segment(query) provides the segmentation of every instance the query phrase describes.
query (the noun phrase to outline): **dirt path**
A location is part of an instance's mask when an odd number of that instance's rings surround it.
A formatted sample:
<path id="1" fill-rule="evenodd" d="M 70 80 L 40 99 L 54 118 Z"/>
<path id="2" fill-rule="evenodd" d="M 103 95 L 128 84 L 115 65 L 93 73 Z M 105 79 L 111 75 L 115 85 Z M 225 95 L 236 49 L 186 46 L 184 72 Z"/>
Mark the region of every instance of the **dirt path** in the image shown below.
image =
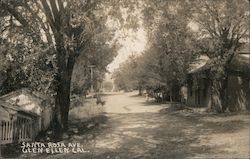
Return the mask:
<path id="1" fill-rule="evenodd" d="M 180 114 L 159 113 L 160 109 L 168 107 L 167 105 L 158 105 L 150 102 L 146 102 L 144 98 L 136 96 L 136 94 L 130 93 L 121 94 L 120 92 L 116 94 L 110 94 L 106 96 L 106 103 L 104 110 L 106 111 L 107 121 L 101 124 L 100 125 L 100 129 L 95 133 L 96 138 L 85 148 L 90 150 L 92 153 L 80 157 L 91 158 L 100 158 L 129 159 L 134 158 L 149 159 L 153 158 L 158 159 L 173 158 L 177 159 L 186 158 L 243 158 L 248 158 L 250 150 L 249 151 L 250 140 L 249 119 L 247 115 L 218 116 L 219 115 L 191 115 L 187 116 Z M 76 156 L 72 156 L 74 159 Z"/>
<path id="2" fill-rule="evenodd" d="M 84 149 L 89 150 L 90 152 L 78 154 L 60 154 L 46 157 L 48 158 L 69 158 L 79 159 L 84 158 L 105 159 L 171 159 L 194 158 L 202 158 L 206 159 L 213 158 L 238 158 L 240 159 L 249 158 L 250 135 L 248 114 L 242 115 L 233 115 L 229 116 L 221 115 L 188 115 L 180 113 L 159 113 L 160 110 L 168 105 L 155 105 L 151 103 L 146 103 L 144 98 L 136 96 L 135 94 L 128 93 L 126 94 L 111 94 L 106 96 L 106 105 L 104 108 L 106 114 L 96 122 L 96 128 L 91 131 L 80 133 L 84 128 L 79 127 L 76 134 L 72 135 L 68 142 L 79 142 L 84 145 Z"/>
<path id="3" fill-rule="evenodd" d="M 140 97 L 136 94 L 139 94 L 136 92 L 130 92 L 128 93 L 110 93 L 105 95 L 104 97 L 106 101 L 106 103 L 104 107 L 106 113 L 110 114 L 115 113 L 115 114 L 134 113 L 147 113 L 151 112 L 152 113 L 156 113 L 160 110 L 166 107 L 166 105 L 162 105 L 154 103 L 152 100 L 147 102 L 146 99 L 147 98 Z"/>

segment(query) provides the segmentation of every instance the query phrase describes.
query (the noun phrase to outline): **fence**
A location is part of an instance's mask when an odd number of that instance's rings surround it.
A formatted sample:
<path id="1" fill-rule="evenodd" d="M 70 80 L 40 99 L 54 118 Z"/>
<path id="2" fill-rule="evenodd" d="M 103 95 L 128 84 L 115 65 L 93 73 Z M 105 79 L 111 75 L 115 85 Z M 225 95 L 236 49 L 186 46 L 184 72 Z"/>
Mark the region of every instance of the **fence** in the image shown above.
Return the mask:
<path id="1" fill-rule="evenodd" d="M 16 119 L 7 121 L 2 120 L 0 124 L 0 144 L 6 144 L 15 142 L 28 141 L 32 140 L 34 135 L 33 134 L 33 127 L 32 120 L 31 118 L 23 117 L 18 116 Z"/>

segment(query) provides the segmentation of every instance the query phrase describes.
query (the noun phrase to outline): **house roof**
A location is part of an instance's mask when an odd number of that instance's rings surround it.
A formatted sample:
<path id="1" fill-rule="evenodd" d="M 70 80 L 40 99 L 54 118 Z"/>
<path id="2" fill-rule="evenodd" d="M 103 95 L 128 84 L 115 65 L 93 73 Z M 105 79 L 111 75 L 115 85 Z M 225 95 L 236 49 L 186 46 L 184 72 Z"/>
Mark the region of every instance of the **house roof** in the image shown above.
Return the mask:
<path id="1" fill-rule="evenodd" d="M 0 105 L 0 120 L 9 120 L 10 116 L 8 110 L 6 110 L 6 108 Z"/>
<path id="2" fill-rule="evenodd" d="M 10 112 L 7 110 L 14 110 L 14 111 L 30 115 L 30 116 L 34 116 L 35 117 L 40 116 L 35 113 L 28 111 L 25 110 L 20 107 L 10 103 L 6 102 L 2 100 L 0 100 L 0 107 L 3 108 L 6 112 Z"/>
<path id="3" fill-rule="evenodd" d="M 17 90 L 4 95 L 0 97 L 0 101 L 1 99 L 5 101 L 6 101 L 12 98 L 17 97 L 23 94 L 24 95 L 28 96 L 29 97 L 35 101 L 39 102 L 37 103 L 41 103 L 41 102 L 46 100 L 47 101 L 51 101 L 51 98 L 46 95 L 39 92 L 33 91 L 30 90 L 26 88 L 22 88 L 22 89 Z M 13 102 L 15 102 L 14 100 Z"/>
<path id="4" fill-rule="evenodd" d="M 250 44 L 243 44 L 237 51 L 239 54 L 246 53 L 246 54 L 250 54 Z"/>
<path id="5" fill-rule="evenodd" d="M 29 112 L 35 113 L 39 115 L 42 113 L 42 110 L 46 109 L 47 106 L 52 106 L 51 103 L 52 105 L 50 98 L 40 93 L 34 92 L 28 89 L 19 89 L 21 90 L 14 91 L 5 95 L 3 95 L 0 99 L 11 104 L 19 107 L 23 109 L 21 110 L 25 110 Z"/>
<path id="6" fill-rule="evenodd" d="M 196 62 L 193 64 L 192 63 L 190 69 L 189 74 L 191 74 L 202 71 L 209 69 L 212 65 L 211 62 L 212 62 L 209 57 L 205 55 L 201 55 L 201 56 L 197 58 Z"/>
<path id="7" fill-rule="evenodd" d="M 0 97 L 0 99 L 7 100 L 5 99 L 9 99 L 13 97 L 17 96 L 21 94 L 24 94 L 32 96 L 40 100 L 45 100 L 50 98 L 48 97 L 47 96 L 43 94 L 38 92 L 32 91 L 26 88 L 24 88 L 14 91 L 11 92 Z"/>
<path id="8" fill-rule="evenodd" d="M 250 49 L 249 51 L 250 45 L 248 44 L 246 45 L 241 45 L 243 46 L 239 48 L 237 52 L 237 55 L 234 57 L 229 66 L 229 69 L 234 71 L 250 73 Z M 191 70 L 190 69 L 189 74 L 193 74 L 204 71 L 208 70 L 214 65 L 214 61 L 216 61 L 216 59 L 211 59 L 207 57 L 208 58 L 201 58 L 202 56 L 198 58 L 198 61 L 201 63 L 195 67 L 193 67 L 193 69 L 191 65 Z M 202 60 L 199 60 L 200 59 Z"/>
<path id="9" fill-rule="evenodd" d="M 249 76 L 250 74 L 250 57 L 248 57 L 243 55 L 239 55 L 235 57 L 230 64 L 228 68 L 230 71 L 239 72 L 244 72 L 248 74 Z"/>

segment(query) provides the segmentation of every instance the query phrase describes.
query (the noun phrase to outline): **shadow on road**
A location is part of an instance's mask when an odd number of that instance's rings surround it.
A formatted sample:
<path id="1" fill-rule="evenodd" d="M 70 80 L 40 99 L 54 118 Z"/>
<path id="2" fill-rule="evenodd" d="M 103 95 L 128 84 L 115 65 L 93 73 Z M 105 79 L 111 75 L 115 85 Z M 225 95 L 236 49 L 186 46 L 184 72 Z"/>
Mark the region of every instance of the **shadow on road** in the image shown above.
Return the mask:
<path id="1" fill-rule="evenodd" d="M 100 95 L 104 97 L 112 96 L 121 95 L 121 93 L 119 92 L 113 92 L 111 93 L 104 93 Z"/>
<path id="2" fill-rule="evenodd" d="M 144 97 L 142 95 L 136 94 L 132 94 L 134 95 L 129 95 L 129 97 Z"/>
<path id="3" fill-rule="evenodd" d="M 105 114 L 101 114 L 88 120 L 80 119 L 71 120 L 69 123 L 69 127 L 68 134 L 70 137 L 74 137 L 75 135 L 82 136 L 93 133 L 93 131 L 99 131 L 101 127 L 100 126 L 107 123 L 108 119 L 108 118 Z"/>
<path id="4" fill-rule="evenodd" d="M 225 122 L 224 119 L 216 118 L 212 116 L 206 117 L 178 117 L 174 115 L 160 114 L 144 113 L 139 114 L 114 115 L 111 120 L 113 129 L 107 129 L 105 134 L 111 134 L 111 137 L 106 138 L 102 136 L 100 139 L 109 144 L 103 146 L 103 150 L 93 156 L 94 159 L 109 158 L 117 158 L 128 159 L 132 158 L 139 159 L 147 159 L 156 158 L 163 159 L 167 158 L 172 159 L 195 158 L 193 157 L 202 158 L 227 158 L 232 156 L 233 158 L 238 157 L 243 158 L 247 148 L 243 147 L 242 141 L 247 139 L 241 138 L 239 137 L 246 136 L 245 130 L 247 125 L 244 121 L 233 118 Z M 239 145 L 241 150 L 237 150 Z"/>
<path id="5" fill-rule="evenodd" d="M 159 103 L 153 100 L 149 101 L 144 101 L 139 103 L 143 106 L 151 106 L 158 105 L 162 105 L 162 103 Z"/>

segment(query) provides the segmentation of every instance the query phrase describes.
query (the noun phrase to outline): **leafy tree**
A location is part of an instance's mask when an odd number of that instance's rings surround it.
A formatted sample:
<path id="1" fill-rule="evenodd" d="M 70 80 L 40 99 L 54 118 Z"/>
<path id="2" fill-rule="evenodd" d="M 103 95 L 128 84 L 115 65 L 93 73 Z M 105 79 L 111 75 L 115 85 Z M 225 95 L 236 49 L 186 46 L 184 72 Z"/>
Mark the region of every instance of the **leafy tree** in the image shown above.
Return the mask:
<path id="1" fill-rule="evenodd" d="M 70 87 L 72 74 L 75 62 L 78 57 L 85 47 L 86 43 L 90 37 L 91 27 L 91 23 L 85 14 L 89 8 L 89 6 L 94 7 L 91 1 L 82 2 L 80 1 L 47 0 L 35 1 L 31 0 L 27 1 L 13 1 L 1 1 L 1 8 L 4 12 L 3 17 L 7 19 L 11 29 L 7 34 L 7 38 L 12 39 L 11 34 L 15 31 L 19 34 L 14 35 L 19 37 L 17 41 L 26 40 L 25 45 L 29 46 L 33 53 L 40 53 L 37 58 L 47 56 L 47 65 L 45 69 L 48 69 L 48 64 L 54 71 L 54 78 L 53 74 L 49 76 L 55 84 L 54 90 L 55 92 L 55 98 L 56 118 L 58 125 L 56 126 L 57 130 L 66 130 L 68 126 L 68 115 L 70 103 Z M 38 69 L 34 68 L 37 70 L 32 72 L 34 77 L 41 77 L 36 74 Z M 38 79 L 33 81 L 39 81 Z M 42 73 L 43 71 L 37 73 Z M 46 79 L 46 77 L 42 76 Z"/>
<path id="2" fill-rule="evenodd" d="M 135 1 L 131 6 L 129 2 L 112 0 L 104 1 L 97 1 L 87 0 L 83 1 L 75 0 L 71 1 L 67 0 L 23 0 L 17 1 L 11 0 L 1 1 L 0 9 L 1 7 L 1 36 L 9 42 L 13 43 L 14 45 L 22 43 L 28 51 L 23 51 L 24 60 L 21 62 L 26 62 L 24 70 L 30 81 L 31 87 L 50 94 L 55 97 L 55 102 L 56 114 L 55 119 L 58 123 L 55 127 L 58 133 L 63 132 L 60 130 L 66 130 L 68 126 L 68 116 L 70 101 L 70 91 L 72 80 L 73 69 L 77 60 L 81 53 L 86 53 L 82 58 L 89 56 L 85 61 L 87 66 L 89 63 L 96 64 L 96 70 L 100 72 L 104 75 L 105 67 L 111 60 L 114 52 L 108 53 L 110 48 L 117 49 L 110 44 L 104 44 L 103 41 L 109 41 L 110 36 L 103 34 L 97 38 L 99 31 L 105 30 L 105 25 L 98 25 L 101 23 L 105 24 L 107 20 L 116 21 L 117 18 L 122 27 L 131 27 L 131 20 L 136 21 L 132 16 L 125 19 L 120 18 L 122 8 L 127 8 L 134 11 L 137 8 L 130 7 L 137 3 Z M 95 36 L 90 43 L 90 40 L 94 33 Z M 112 9 L 106 6 L 114 6 Z M 96 20 L 95 14 L 99 16 Z M 18 50 L 16 47 L 14 50 Z M 14 54 L 20 54 L 16 52 Z"/>
<path id="3" fill-rule="evenodd" d="M 110 81 L 104 81 L 103 84 L 103 88 L 104 90 L 109 92 L 112 91 L 113 87 L 113 83 Z"/>
<path id="4" fill-rule="evenodd" d="M 198 1 L 194 6 L 193 20 L 197 23 L 200 28 L 199 30 L 201 45 L 202 50 L 211 58 L 212 62 L 210 71 L 210 75 L 212 83 L 212 105 L 211 109 L 215 110 L 218 112 L 224 112 L 227 108 L 226 98 L 225 94 L 228 76 L 226 69 L 236 54 L 236 51 L 240 46 L 242 42 L 247 41 L 249 34 L 249 2 L 246 0 L 241 0 L 237 1 L 233 0 L 221 0 L 211 1 L 205 0 L 207 1 Z"/>
<path id="5" fill-rule="evenodd" d="M 144 57 L 148 56 L 149 62 L 145 59 L 145 72 L 142 77 L 146 78 L 145 87 L 147 82 L 151 81 L 149 85 L 162 86 L 169 90 L 173 87 L 182 85 L 188 70 L 189 63 L 198 56 L 205 53 L 209 56 L 212 61 L 209 78 L 210 76 L 212 83 L 212 109 L 221 112 L 225 111 L 227 108 L 225 93 L 226 83 L 228 76 L 226 69 L 236 54 L 236 50 L 240 47 L 241 43 L 249 41 L 249 2 L 246 0 L 235 1 L 237 0 L 217 0 L 211 1 L 207 0 L 183 1 L 177 1 L 173 0 L 167 1 L 158 0 L 152 1 L 145 0 L 139 2 L 138 1 L 141 12 L 142 10 L 144 20 L 143 25 L 147 30 L 150 43 L 148 43 L 150 49 L 145 53 Z M 122 74 L 122 69 L 120 69 L 118 74 Z M 140 6 L 140 2 L 144 3 Z"/>
<path id="6" fill-rule="evenodd" d="M 117 47 L 116 43 L 110 44 L 106 43 L 105 41 L 112 35 L 112 31 L 110 31 L 111 35 L 107 33 L 99 35 L 100 36 L 94 35 L 94 36 L 90 42 L 86 47 L 84 53 L 80 55 L 76 62 L 76 63 L 73 74 L 72 81 L 74 83 L 75 87 L 81 89 L 81 93 L 86 94 L 86 93 L 90 88 L 91 82 L 90 73 L 90 66 L 94 64 L 94 78 L 93 80 L 95 88 L 97 89 L 97 83 L 101 83 L 103 80 L 107 71 L 106 66 L 111 62 L 112 62 L 114 56 L 116 55 Z M 108 30 L 108 27 L 107 29 L 104 30 Z"/>
<path id="7" fill-rule="evenodd" d="M 0 93 L 2 95 L 8 93 L 15 90 L 26 86 L 29 84 L 28 79 L 28 77 L 23 69 L 24 64 L 23 66 L 22 60 L 23 62 L 23 57 L 21 54 L 17 54 L 16 48 L 17 49 L 23 53 L 28 50 L 21 44 L 17 44 L 15 45 L 3 39 L 1 39 L 0 46 L 1 52 L 0 57 L 1 55 L 0 62 L 1 60 L 0 69 L 1 79 L 0 86 L 1 84 Z"/>
<path id="8" fill-rule="evenodd" d="M 132 70 L 132 77 L 127 74 L 129 80 L 131 81 L 133 79 L 137 81 L 137 85 L 149 90 L 151 90 L 155 92 L 159 92 L 170 95 L 175 99 L 172 100 L 178 100 L 179 88 L 184 84 L 190 61 L 194 54 L 196 53 L 194 44 L 192 43 L 196 40 L 189 27 L 189 20 L 186 12 L 190 9 L 184 5 L 180 5 L 181 4 L 178 2 L 171 1 L 167 2 L 162 2 L 164 7 L 161 8 L 157 3 L 153 2 L 147 2 L 151 8 L 146 7 L 144 11 L 150 11 L 154 13 L 159 16 L 158 19 L 153 18 L 152 23 L 145 22 L 147 26 L 149 35 L 149 48 L 142 56 L 135 59 L 136 63 L 136 68 L 131 68 L 132 64 L 127 64 L 127 69 L 121 69 L 118 71 L 131 72 L 128 69 Z M 167 8 L 171 8 L 172 6 L 175 10 L 173 12 L 169 12 L 163 11 Z M 147 17 L 151 15 L 145 12 L 144 16 Z M 122 78 L 123 76 L 119 75 L 118 78 Z M 160 8 L 163 10 L 156 10 Z M 127 73 L 122 73 L 124 75 Z"/>
<path id="9" fill-rule="evenodd" d="M 137 86 L 137 81 L 134 79 L 136 78 L 135 73 L 136 66 L 134 57 L 132 55 L 130 58 L 123 63 L 122 64 L 121 63 L 119 68 L 115 70 L 112 76 L 113 79 L 116 86 L 119 90 L 123 90 L 128 91 L 136 88 Z"/>

